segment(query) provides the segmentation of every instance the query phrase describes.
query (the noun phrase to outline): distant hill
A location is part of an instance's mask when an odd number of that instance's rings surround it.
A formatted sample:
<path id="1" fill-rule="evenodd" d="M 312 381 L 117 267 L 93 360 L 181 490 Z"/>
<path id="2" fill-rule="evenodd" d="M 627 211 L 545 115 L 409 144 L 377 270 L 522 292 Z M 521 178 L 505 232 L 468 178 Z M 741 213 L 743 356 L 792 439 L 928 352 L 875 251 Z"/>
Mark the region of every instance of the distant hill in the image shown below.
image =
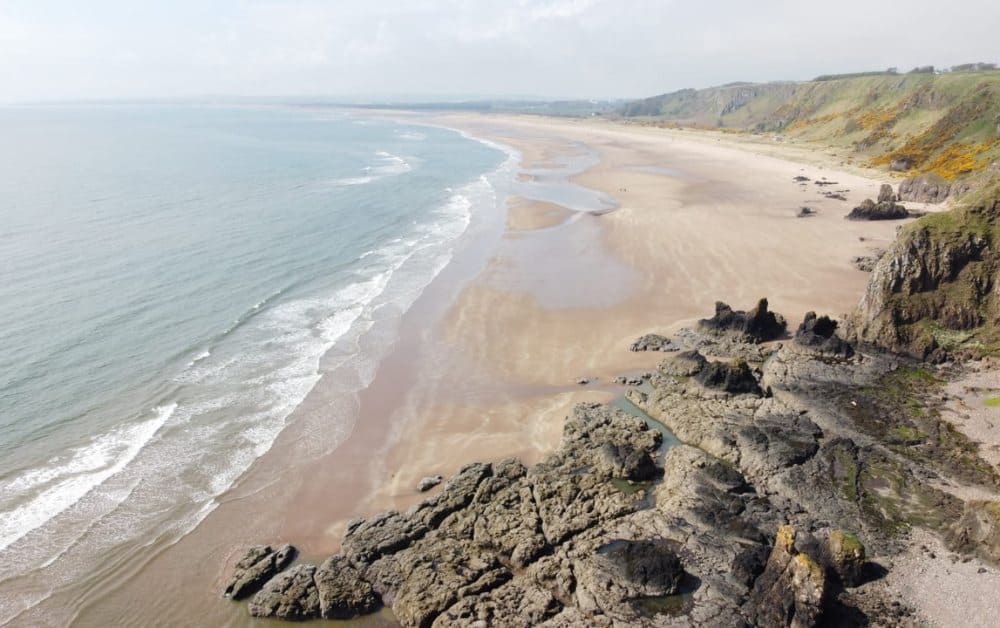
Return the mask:
<path id="1" fill-rule="evenodd" d="M 853 148 L 867 163 L 913 174 L 934 173 L 950 180 L 978 171 L 1000 158 L 1000 73 L 986 64 L 969 64 L 971 70 L 935 74 L 932 67 L 919 68 L 910 73 L 881 72 L 824 76 L 808 82 L 741 83 L 699 90 L 688 89 L 625 103 L 617 112 L 620 116 L 651 122 L 776 134 Z"/>

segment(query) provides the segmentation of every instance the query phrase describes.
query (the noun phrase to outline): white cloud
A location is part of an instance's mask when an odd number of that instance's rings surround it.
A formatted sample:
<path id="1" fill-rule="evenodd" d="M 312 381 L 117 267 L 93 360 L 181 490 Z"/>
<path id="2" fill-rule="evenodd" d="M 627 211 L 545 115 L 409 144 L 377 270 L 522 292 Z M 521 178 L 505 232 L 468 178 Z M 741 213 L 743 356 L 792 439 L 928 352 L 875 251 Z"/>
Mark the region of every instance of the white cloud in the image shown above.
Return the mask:
<path id="1" fill-rule="evenodd" d="M 924 64 L 944 65 L 973 60 L 996 60 L 995 34 L 1000 28 L 1000 11 L 993 0 L 954 0 L 943 14 L 937 0 L 874 3 L 867 0 L 842 0 L 836 6 L 776 1 L 695 3 L 666 0 L 419 0 L 388 2 L 373 0 L 232 0 L 217 2 L 178 0 L 168 3 L 138 3 L 131 0 L 0 0 L 0 100 L 79 97 L 322 94 L 535 94 L 543 96 L 635 96 L 732 81 L 807 78 L 821 73 Z"/>

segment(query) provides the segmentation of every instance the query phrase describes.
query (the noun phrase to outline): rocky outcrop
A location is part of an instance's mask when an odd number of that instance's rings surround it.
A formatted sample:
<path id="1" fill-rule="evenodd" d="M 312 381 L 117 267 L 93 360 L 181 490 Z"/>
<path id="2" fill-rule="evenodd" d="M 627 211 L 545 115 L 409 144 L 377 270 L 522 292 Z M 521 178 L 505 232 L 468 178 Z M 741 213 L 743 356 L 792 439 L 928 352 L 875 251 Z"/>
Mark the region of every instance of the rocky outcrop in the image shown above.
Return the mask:
<path id="1" fill-rule="evenodd" d="M 858 308 L 847 320 L 850 334 L 857 339 L 895 352 L 904 353 L 923 359 L 940 356 L 962 343 L 961 334 L 998 321 L 998 299 L 995 289 L 1000 257 L 993 244 L 1000 229 L 1000 199 L 999 195 L 972 206 L 924 217 L 903 231 L 888 252 L 877 264 Z"/>
<path id="2" fill-rule="evenodd" d="M 827 561 L 830 566 L 844 586 L 853 587 L 862 583 L 866 561 L 866 552 L 864 546 L 855 534 L 842 530 L 835 530 L 830 533 L 827 541 L 826 550 Z"/>
<path id="3" fill-rule="evenodd" d="M 932 173 L 928 173 L 906 179 L 900 182 L 898 189 L 898 197 L 900 201 L 905 201 L 938 204 L 954 196 L 959 196 L 968 192 L 974 187 L 971 182 L 950 182 L 938 175 Z"/>
<path id="4" fill-rule="evenodd" d="M 846 217 L 850 220 L 895 220 L 910 217 L 910 212 L 903 206 L 896 203 L 897 199 L 890 185 L 882 184 L 877 201 L 866 199 L 858 206 L 853 209 Z"/>
<path id="5" fill-rule="evenodd" d="M 289 544 L 276 549 L 268 545 L 262 545 L 250 548 L 245 555 L 236 565 L 231 578 L 224 590 L 224 595 L 235 600 L 243 599 L 255 593 L 269 580 L 285 568 L 294 560 L 296 553 L 295 548 Z"/>
<path id="6" fill-rule="evenodd" d="M 974 448 L 954 444 L 959 437 L 940 425 L 932 406 L 921 414 L 911 409 L 919 391 L 903 385 L 911 375 L 896 356 L 843 349 L 834 320 L 809 313 L 791 342 L 780 343 L 753 369 L 746 360 L 761 357 L 756 330 L 766 303 L 753 314 L 717 312 L 718 329 L 682 331 L 670 341 L 682 346 L 724 347 L 736 360 L 711 362 L 695 349 L 670 355 L 642 387 L 629 389 L 625 396 L 647 416 L 641 418 L 607 406 L 582 403 L 566 420 L 559 448 L 533 467 L 512 459 L 464 466 L 433 496 L 404 513 L 390 512 L 350 522 L 339 552 L 317 567 L 301 563 L 270 577 L 248 605 L 252 616 L 283 619 L 348 618 L 387 606 L 402 626 L 737 626 L 896 625 L 898 613 L 866 579 L 867 544 L 877 556 L 898 552 L 905 531 L 916 525 L 949 534 L 950 547 L 963 552 L 996 552 L 1000 518 L 996 502 L 965 502 L 938 487 L 957 479 L 985 486 L 995 478 L 990 469 L 964 474 L 960 467 L 975 459 Z M 275 551 L 268 547 L 241 564 L 244 571 Z M 663 425 L 682 443 L 663 451 Z M 947 442 L 921 438 L 945 433 Z"/>
<path id="7" fill-rule="evenodd" d="M 814 312 L 808 312 L 799 326 L 794 336 L 794 341 L 799 345 L 831 356 L 849 357 L 853 355 L 854 351 L 850 345 L 836 334 L 838 323 L 827 316 L 819 316 Z"/>
<path id="8" fill-rule="evenodd" d="M 743 360 L 737 360 L 731 363 L 727 362 L 710 362 L 697 372 L 694 378 L 707 388 L 715 389 L 734 394 L 747 394 L 760 395 L 762 392 L 748 364 Z"/>
<path id="9" fill-rule="evenodd" d="M 629 347 L 630 351 L 636 352 L 653 351 L 661 351 L 666 352 L 677 351 L 679 348 L 670 338 L 656 334 L 648 334 L 639 338 Z"/>
<path id="10" fill-rule="evenodd" d="M 314 578 L 316 568 L 311 565 L 297 565 L 268 581 L 264 586 L 249 602 L 249 612 L 254 617 L 272 617 L 288 620 L 303 620 L 319 617 L 320 609 L 319 594 Z"/>
<path id="11" fill-rule="evenodd" d="M 716 334 L 734 334 L 742 340 L 752 342 L 765 342 L 779 338 L 784 334 L 787 324 L 783 317 L 768 310 L 768 302 L 766 298 L 761 298 L 756 307 L 748 311 L 735 311 L 728 305 L 722 302 L 716 302 L 713 318 L 699 320 L 699 328 L 704 331 Z"/>
<path id="12" fill-rule="evenodd" d="M 763 573 L 757 580 L 747 604 L 748 614 L 753 624 L 759 626 L 786 626 L 797 628 L 817 625 L 822 611 L 822 603 L 826 588 L 826 579 L 823 569 L 816 560 L 796 547 L 796 530 L 790 526 L 782 526 L 777 533 L 775 543 Z"/>

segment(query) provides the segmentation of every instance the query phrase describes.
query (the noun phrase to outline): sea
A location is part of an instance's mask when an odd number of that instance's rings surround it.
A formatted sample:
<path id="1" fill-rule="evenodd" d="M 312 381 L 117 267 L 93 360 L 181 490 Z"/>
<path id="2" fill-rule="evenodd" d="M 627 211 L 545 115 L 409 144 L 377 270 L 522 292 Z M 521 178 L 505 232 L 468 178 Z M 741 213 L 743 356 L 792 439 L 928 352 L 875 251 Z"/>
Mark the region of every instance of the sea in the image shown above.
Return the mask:
<path id="1" fill-rule="evenodd" d="M 513 180 L 513 154 L 451 130 L 318 107 L 266 106 L 66 105 L 0 107 L 0 320 L 0 624 L 10 623 L 61 587 L 70 586 L 124 546 L 141 547 L 155 539 L 182 537 L 212 511 L 218 500 L 274 442 L 296 408 L 329 369 L 356 366 L 355 388 L 364 386 L 373 372 L 370 332 L 400 318 L 450 259 L 476 213 L 497 210 L 498 187 Z M 331 413 L 325 428 L 332 443 L 351 429 L 349 414 Z"/>

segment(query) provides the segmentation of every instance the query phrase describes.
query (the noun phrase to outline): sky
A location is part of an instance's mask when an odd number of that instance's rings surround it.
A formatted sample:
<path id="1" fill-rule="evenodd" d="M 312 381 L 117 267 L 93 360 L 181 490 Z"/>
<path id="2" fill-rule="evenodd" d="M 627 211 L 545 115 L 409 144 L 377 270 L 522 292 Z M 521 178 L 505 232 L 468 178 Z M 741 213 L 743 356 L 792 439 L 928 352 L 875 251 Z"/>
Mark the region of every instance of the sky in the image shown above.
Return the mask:
<path id="1" fill-rule="evenodd" d="M 940 67 L 971 61 L 1000 61 L 1000 2 L 996 0 L 840 0 L 834 3 L 731 0 L 481 0 L 417 0 L 392 2 L 363 0 L 0 0 L 0 102 L 93 99 L 326 96 L 331 97 L 449 99 L 468 96 L 532 96 L 548 98 L 600 98 L 648 96 L 687 87 L 703 87 L 735 81 L 805 80 L 821 74 L 934 64 Z"/>

